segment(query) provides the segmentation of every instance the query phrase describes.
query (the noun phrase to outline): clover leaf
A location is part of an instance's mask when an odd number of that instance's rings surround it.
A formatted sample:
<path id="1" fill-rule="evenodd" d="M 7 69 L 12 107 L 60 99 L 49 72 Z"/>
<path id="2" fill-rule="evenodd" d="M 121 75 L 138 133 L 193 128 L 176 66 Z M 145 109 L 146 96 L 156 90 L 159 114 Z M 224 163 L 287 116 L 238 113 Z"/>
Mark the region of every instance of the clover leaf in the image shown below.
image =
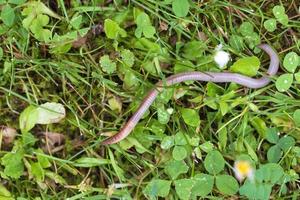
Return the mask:
<path id="1" fill-rule="evenodd" d="M 146 38 L 152 38 L 153 36 L 156 32 L 155 28 L 151 25 L 151 22 L 149 17 L 145 12 L 141 12 L 137 17 L 135 21 L 137 25 L 137 29 L 135 31 L 135 35 L 137 38 L 141 38 L 143 34 Z"/>
<path id="2" fill-rule="evenodd" d="M 278 21 L 279 22 L 284 25 L 286 26 L 288 23 L 288 17 L 285 13 L 285 8 L 282 6 L 274 6 L 272 10 L 275 17 Z"/>
<path id="3" fill-rule="evenodd" d="M 284 58 L 283 65 L 287 71 L 292 72 L 290 73 L 294 73 L 296 69 L 299 64 L 299 61 L 300 59 L 297 53 L 293 52 L 289 52 Z"/>
<path id="4" fill-rule="evenodd" d="M 247 76 L 254 76 L 256 75 L 260 65 L 260 61 L 259 60 L 256 56 L 251 56 L 253 57 L 248 57 L 242 58 L 236 61 L 230 68 L 231 71 L 234 72 L 243 74 Z"/>
<path id="5" fill-rule="evenodd" d="M 8 26 L 12 26 L 14 22 L 15 17 L 15 13 L 13 8 L 8 4 L 7 4 L 2 8 L 1 15 L 1 19 L 4 23 L 4 24 Z"/>
<path id="6" fill-rule="evenodd" d="M 107 37 L 107 38 L 112 39 L 118 39 L 120 35 L 121 38 L 122 37 L 126 37 L 127 35 L 126 31 L 119 26 L 118 23 L 110 19 L 106 19 L 104 22 L 104 31 Z"/>
<path id="7" fill-rule="evenodd" d="M 188 0 L 174 0 L 172 3 L 172 9 L 174 13 L 177 17 L 183 17 L 187 16 L 187 15 L 189 11 L 190 6 Z"/>
<path id="8" fill-rule="evenodd" d="M 169 193 L 170 188 L 171 184 L 171 181 L 164 180 L 160 179 L 154 179 L 150 181 L 146 187 L 143 192 L 147 195 L 153 198 L 154 197 L 166 197 Z"/>
<path id="9" fill-rule="evenodd" d="M 296 82 L 299 84 L 300 82 L 300 71 L 294 74 Z"/>
<path id="10" fill-rule="evenodd" d="M 282 74 L 284 75 L 280 75 L 277 80 L 276 79 L 275 85 L 278 91 L 283 92 L 287 91 L 291 86 L 293 82 L 293 74 Z"/>
<path id="11" fill-rule="evenodd" d="M 204 161 L 204 166 L 207 171 L 211 174 L 215 175 L 219 173 L 224 169 L 225 165 L 225 161 L 222 155 L 219 151 L 215 150 L 213 150 L 208 153 Z"/>
<path id="12" fill-rule="evenodd" d="M 277 23 L 275 19 L 269 19 L 264 22 L 264 26 L 269 32 L 273 32 L 277 29 L 276 28 Z"/>

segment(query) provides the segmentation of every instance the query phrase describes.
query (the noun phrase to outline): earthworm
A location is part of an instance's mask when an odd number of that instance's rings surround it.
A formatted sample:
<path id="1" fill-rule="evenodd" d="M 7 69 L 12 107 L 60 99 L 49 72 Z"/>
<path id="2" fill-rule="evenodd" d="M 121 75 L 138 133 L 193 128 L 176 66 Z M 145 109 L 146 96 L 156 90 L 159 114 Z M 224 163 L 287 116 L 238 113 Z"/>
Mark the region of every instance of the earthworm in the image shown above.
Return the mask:
<path id="1" fill-rule="evenodd" d="M 166 86 L 170 86 L 179 83 L 187 81 L 202 81 L 219 83 L 224 82 L 233 82 L 246 87 L 251 88 L 261 88 L 265 86 L 270 83 L 270 78 L 266 76 L 256 79 L 252 78 L 239 74 L 235 73 L 221 72 L 185 72 L 172 75 L 167 78 L 163 81 L 159 81 L 154 88 L 149 91 L 147 95 L 142 102 L 137 110 L 117 134 L 113 136 L 108 138 L 101 143 L 104 145 L 113 144 L 118 142 L 122 140 L 129 135 L 144 114 L 154 101 L 159 93 L 162 91 L 162 87 Z M 267 73 L 269 76 L 273 76 L 277 73 L 279 66 L 279 59 L 277 54 L 269 45 L 265 44 L 261 44 L 257 46 L 263 50 L 269 55 L 270 59 L 270 64 Z"/>

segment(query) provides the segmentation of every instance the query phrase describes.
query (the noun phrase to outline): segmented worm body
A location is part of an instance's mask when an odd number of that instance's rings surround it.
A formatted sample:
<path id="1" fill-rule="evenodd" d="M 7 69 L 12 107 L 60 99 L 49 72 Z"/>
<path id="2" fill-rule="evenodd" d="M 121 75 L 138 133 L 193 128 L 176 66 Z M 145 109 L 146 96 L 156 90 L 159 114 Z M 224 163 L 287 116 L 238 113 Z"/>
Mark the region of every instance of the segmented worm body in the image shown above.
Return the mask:
<path id="1" fill-rule="evenodd" d="M 149 92 L 142 102 L 137 110 L 117 134 L 107 139 L 102 142 L 103 145 L 112 144 L 116 143 L 122 140 L 129 135 L 141 118 L 154 101 L 159 93 L 162 91 L 162 87 L 166 86 L 170 86 L 179 83 L 187 81 L 200 81 L 220 83 L 229 82 L 233 82 L 249 88 L 260 88 L 265 86 L 270 83 L 270 78 L 266 76 L 256 79 L 241 75 L 236 73 L 218 72 L 184 72 L 169 77 L 164 81 L 159 81 L 153 89 L 149 91 Z M 265 44 L 258 45 L 258 47 L 265 51 L 270 57 L 270 64 L 267 72 L 268 76 L 272 76 L 276 74 L 278 70 L 279 66 L 279 59 L 277 54 L 269 45 Z"/>

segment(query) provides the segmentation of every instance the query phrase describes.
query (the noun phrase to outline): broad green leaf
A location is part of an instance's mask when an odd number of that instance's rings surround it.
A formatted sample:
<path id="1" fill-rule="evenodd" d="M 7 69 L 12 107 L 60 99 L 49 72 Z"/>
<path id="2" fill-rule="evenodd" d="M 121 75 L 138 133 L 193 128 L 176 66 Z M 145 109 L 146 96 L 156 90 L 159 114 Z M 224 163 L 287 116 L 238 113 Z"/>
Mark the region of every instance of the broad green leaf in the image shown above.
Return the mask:
<path id="1" fill-rule="evenodd" d="M 172 9 L 174 13 L 177 17 L 183 17 L 187 16 L 187 15 L 189 11 L 190 5 L 188 1 L 189 0 L 174 0 L 172 3 Z"/>
<path id="2" fill-rule="evenodd" d="M 189 168 L 184 161 L 170 160 L 172 161 L 169 161 L 166 165 L 164 169 L 164 172 L 169 175 L 172 179 L 173 180 L 177 179 L 177 177 L 181 174 L 187 173 Z"/>
<path id="3" fill-rule="evenodd" d="M 45 14 L 58 19 L 61 19 L 61 17 L 54 12 L 49 8 L 42 2 L 38 1 L 31 1 L 29 2 L 28 2 L 26 7 L 23 9 L 22 14 L 23 15 L 29 15 L 27 16 L 34 15 Z"/>
<path id="4" fill-rule="evenodd" d="M 275 144 L 278 142 L 279 138 L 278 132 L 280 132 L 275 128 L 268 128 L 266 134 L 266 138 L 268 142 Z"/>
<path id="5" fill-rule="evenodd" d="M 249 22 L 244 22 L 240 25 L 239 30 L 239 32 L 244 36 L 250 36 L 248 35 L 254 32 L 254 28 L 252 24 Z"/>
<path id="6" fill-rule="evenodd" d="M 201 41 L 193 40 L 191 41 L 186 43 L 183 48 L 183 57 L 189 60 L 194 61 L 203 56 L 204 51 L 207 49 L 205 42 Z M 188 67 L 193 67 L 193 64 L 187 63 L 186 63 Z M 182 64 L 184 64 L 183 62 Z"/>
<path id="7" fill-rule="evenodd" d="M 34 135 L 29 132 L 23 132 L 22 135 L 22 140 L 23 146 L 29 147 L 34 145 L 37 140 L 34 136 Z"/>
<path id="8" fill-rule="evenodd" d="M 146 25 L 148 26 L 144 26 L 143 29 L 143 33 L 146 38 L 152 38 L 156 32 L 155 27 L 154 27 L 150 25 Z"/>
<path id="9" fill-rule="evenodd" d="M 107 38 L 112 39 L 118 39 L 119 35 L 121 37 L 126 37 L 127 35 L 126 31 L 124 29 L 120 28 L 118 24 L 114 21 L 110 19 L 106 19 L 104 22 L 104 30 L 107 37 Z"/>
<path id="10" fill-rule="evenodd" d="M 38 119 L 39 114 L 38 116 L 37 108 L 34 106 L 29 106 L 20 114 L 19 121 L 19 125 L 22 132 L 23 133 L 27 132 L 32 129 L 35 125 Z"/>
<path id="11" fill-rule="evenodd" d="M 293 82 L 293 74 L 282 74 L 284 75 L 280 75 L 277 79 L 275 83 L 275 85 L 278 91 L 280 92 L 284 92 L 288 90 L 291 86 Z"/>
<path id="12" fill-rule="evenodd" d="M 64 107 L 62 104 L 53 102 L 48 102 L 43 104 L 42 104 L 36 109 L 38 114 L 38 118 L 36 122 L 38 124 L 46 124 L 57 123 L 62 120 L 66 116 L 66 112 Z"/>
<path id="13" fill-rule="evenodd" d="M 109 164 L 111 163 L 109 159 L 98 158 L 86 157 L 82 157 L 76 160 L 75 161 L 74 166 L 79 167 L 88 167 L 86 168 L 92 167 L 104 165 Z"/>
<path id="14" fill-rule="evenodd" d="M 161 146 L 162 149 L 170 149 L 173 145 L 174 147 L 174 137 L 170 136 L 165 136 L 161 142 L 160 146 Z"/>
<path id="15" fill-rule="evenodd" d="M 5 25 L 10 26 L 12 26 L 14 22 L 15 16 L 14 9 L 8 4 L 7 4 L 3 7 L 2 8 L 1 12 L 1 16 L 0 16 L 2 21 L 3 21 Z"/>
<path id="16" fill-rule="evenodd" d="M 214 148 L 214 146 L 212 142 L 208 141 L 206 142 L 205 142 L 199 146 L 201 150 L 207 153 L 211 152 Z"/>
<path id="17" fill-rule="evenodd" d="M 265 182 L 269 182 L 273 184 L 278 183 L 284 174 L 284 172 L 282 168 L 279 164 L 273 163 L 267 163 L 269 164 L 262 165 L 255 173 L 255 179 L 260 183 Z"/>
<path id="18" fill-rule="evenodd" d="M 151 25 L 151 22 L 149 17 L 145 12 L 141 12 L 136 18 L 135 21 L 138 27 L 139 26 Z"/>
<path id="19" fill-rule="evenodd" d="M 283 17 L 281 16 L 285 15 L 285 8 L 282 6 L 276 5 L 278 6 L 274 6 L 272 10 L 275 17 L 278 18 Z"/>
<path id="20" fill-rule="evenodd" d="M 293 75 L 295 76 L 295 79 L 297 83 L 300 84 L 300 72 L 298 72 Z M 300 60 L 300 59 L 299 59 Z M 300 61 L 299 62 L 300 62 Z"/>
<path id="21" fill-rule="evenodd" d="M 256 130 L 259 134 L 260 136 L 261 137 L 265 139 L 266 137 L 267 131 L 267 127 L 264 120 L 256 116 L 257 117 L 253 117 L 250 121 L 251 124 Z"/>
<path id="22" fill-rule="evenodd" d="M 239 189 L 239 185 L 235 178 L 231 177 L 233 176 L 225 175 L 218 175 L 216 178 L 216 186 L 219 191 L 223 194 L 228 195 L 232 195 L 236 194 Z"/>
<path id="23" fill-rule="evenodd" d="M 283 63 L 283 65 L 288 72 L 294 73 L 296 69 L 299 64 L 300 59 L 297 53 L 293 52 L 289 52 L 289 53 L 285 55 Z"/>
<path id="24" fill-rule="evenodd" d="M 187 152 L 185 148 L 186 147 L 180 146 L 175 146 L 172 152 L 172 155 L 175 160 L 179 161 L 185 159 L 187 156 Z"/>
<path id="25" fill-rule="evenodd" d="M 179 73 L 183 72 L 194 71 L 195 67 L 195 66 L 192 62 L 187 60 L 182 60 L 184 61 L 176 61 L 174 68 L 174 73 Z"/>
<path id="26" fill-rule="evenodd" d="M 142 145 L 137 146 L 140 148 L 136 149 L 140 152 L 138 153 L 144 153 L 145 151 L 145 150 L 149 152 L 148 148 L 152 145 L 152 140 L 149 140 L 149 136 L 150 134 L 148 130 L 144 130 L 144 127 L 142 126 L 137 126 L 133 131 L 132 136 L 134 136 L 134 138 Z M 142 149 L 141 150 L 140 146 L 143 146 L 141 147 L 145 149 Z"/>
<path id="27" fill-rule="evenodd" d="M 175 181 L 174 180 L 175 188 L 176 192 L 179 198 L 185 200 L 187 200 L 191 198 L 191 191 L 194 185 L 194 181 L 195 182 L 193 179 L 180 179 Z"/>
<path id="28" fill-rule="evenodd" d="M 128 70 L 125 74 L 124 81 L 124 85 L 126 89 L 132 89 L 138 86 L 139 84 L 139 83 L 138 79 L 133 72 L 129 71 Z"/>
<path id="29" fill-rule="evenodd" d="M 282 155 L 282 152 L 279 146 L 280 145 L 275 145 L 271 147 L 268 150 L 267 154 L 267 158 L 270 163 L 277 163 L 280 159 Z"/>
<path id="30" fill-rule="evenodd" d="M 164 104 L 162 104 L 157 107 L 157 111 L 158 121 L 162 124 L 167 124 L 169 122 L 170 118 L 170 114 L 166 108 L 165 110 Z"/>
<path id="31" fill-rule="evenodd" d="M 115 96 L 112 96 L 112 97 L 108 99 L 108 102 L 110 109 L 119 113 L 122 111 L 122 103 L 120 99 Z"/>
<path id="32" fill-rule="evenodd" d="M 208 194 L 212 192 L 214 181 L 214 177 L 210 175 L 201 173 L 202 174 L 197 174 L 193 177 L 194 183 L 194 188 L 193 186 L 191 193 L 192 191 L 192 197 L 198 197 L 196 196 L 204 197 L 208 195 Z M 195 199 L 197 198 L 192 198 Z"/>
<path id="33" fill-rule="evenodd" d="M 293 137 L 289 136 L 285 136 L 281 138 L 278 142 L 279 147 L 284 151 L 286 152 L 292 147 L 295 145 L 295 139 Z"/>
<path id="34" fill-rule="evenodd" d="M 111 74 L 115 72 L 116 70 L 116 63 L 111 60 L 108 55 L 105 55 L 101 57 L 100 60 L 100 65 L 103 71 L 109 73 L 107 74 Z"/>
<path id="35" fill-rule="evenodd" d="M 82 15 L 78 15 L 74 17 L 70 20 L 70 24 L 73 28 L 77 30 L 78 29 L 79 29 L 82 22 Z"/>
<path id="36" fill-rule="evenodd" d="M 217 96 L 222 94 L 224 92 L 223 88 L 216 84 L 212 82 L 208 82 L 206 86 L 207 93 L 206 94 L 211 97 L 217 97 Z"/>
<path id="37" fill-rule="evenodd" d="M 135 60 L 135 56 L 134 55 L 130 50 L 126 49 L 125 49 L 121 51 L 121 56 L 122 60 L 126 66 L 131 67 L 133 66 Z"/>
<path id="38" fill-rule="evenodd" d="M 225 165 L 225 161 L 223 157 L 219 151 L 215 150 L 213 150 L 208 153 L 204 161 L 204 166 L 207 171 L 211 174 L 215 175 L 219 173 L 223 170 Z"/>
<path id="39" fill-rule="evenodd" d="M 46 168 L 51 167 L 51 164 L 47 157 L 41 149 L 37 149 L 36 152 L 40 154 L 37 154 L 37 157 L 38 161 L 40 164 L 42 168 Z"/>
<path id="40" fill-rule="evenodd" d="M 264 24 L 265 29 L 270 32 L 274 32 L 276 30 L 276 26 L 277 24 L 275 19 L 269 19 L 265 21 Z"/>
<path id="41" fill-rule="evenodd" d="M 5 200 L 15 200 L 13 199 L 15 198 L 11 197 L 11 194 L 7 189 L 1 182 L 0 184 L 0 197 L 4 198 L 2 199 Z"/>
<path id="42" fill-rule="evenodd" d="M 5 74 L 10 72 L 12 68 L 12 63 L 8 61 L 5 61 L 4 64 L 2 73 Z"/>
<path id="43" fill-rule="evenodd" d="M 186 145 L 187 143 L 187 138 L 182 131 L 178 131 L 180 132 L 176 133 L 174 137 L 175 137 L 175 145 Z"/>
<path id="44" fill-rule="evenodd" d="M 151 197 L 151 198 L 158 197 L 165 197 L 169 194 L 171 183 L 171 181 L 164 180 L 160 179 L 153 179 L 148 183 L 143 192 L 144 192 L 144 194 Z"/>
<path id="45" fill-rule="evenodd" d="M 24 155 L 24 153 L 22 149 L 20 149 L 15 152 L 10 152 L 5 154 L 1 159 L 1 164 L 5 167 L 4 169 L 4 173 L 5 175 L 15 179 L 21 178 L 20 177 L 23 173 L 24 169 L 24 165 L 22 160 Z"/>
<path id="46" fill-rule="evenodd" d="M 296 126 L 299 127 L 300 127 L 300 109 L 299 109 L 295 110 L 295 112 L 293 114 L 293 118 Z"/>
<path id="47" fill-rule="evenodd" d="M 183 118 L 185 123 L 188 125 L 195 127 L 199 125 L 200 123 L 200 118 L 198 112 L 194 109 L 185 108 L 181 109 L 181 114 Z"/>
<path id="48" fill-rule="evenodd" d="M 229 45 L 237 51 L 238 51 L 238 52 L 243 50 L 244 46 L 243 48 L 243 37 L 242 37 L 238 35 L 232 35 L 229 39 Z"/>
<path id="49" fill-rule="evenodd" d="M 44 181 L 45 173 L 42 167 L 39 162 L 35 162 L 31 164 L 31 171 L 32 175 L 36 178 L 36 180 L 40 182 Z"/>
<path id="50" fill-rule="evenodd" d="M 169 101 L 172 97 L 174 93 L 174 89 L 172 88 L 163 88 L 162 92 L 160 93 L 158 97 L 160 102 L 161 100 L 163 104 L 164 102 L 165 104 L 169 102 Z"/>
<path id="51" fill-rule="evenodd" d="M 288 20 L 289 21 L 288 15 L 284 14 L 286 15 L 280 16 L 282 17 L 277 18 L 278 22 L 279 22 L 285 26 L 289 25 L 288 24 Z"/>
<path id="52" fill-rule="evenodd" d="M 152 119 L 149 124 L 150 130 L 150 131 L 159 136 L 165 137 L 164 133 L 166 129 L 166 126 L 160 123 L 155 119 Z"/>
<path id="53" fill-rule="evenodd" d="M 200 138 L 197 136 L 193 137 L 189 138 L 188 136 L 189 143 L 190 145 L 195 147 L 199 146 Z"/>
<path id="54" fill-rule="evenodd" d="M 256 75 L 258 70 L 260 66 L 260 62 L 258 58 L 255 56 L 250 56 L 252 57 L 248 57 L 242 58 L 236 61 L 230 68 L 231 71 L 234 72 L 242 74 L 248 76 L 254 76 Z"/>
<path id="55" fill-rule="evenodd" d="M 259 37 L 258 33 L 254 32 L 252 32 L 250 33 L 246 36 L 245 35 L 245 40 L 247 44 L 248 44 L 251 49 L 254 49 L 254 52 L 257 53 L 261 50 L 256 47 L 256 46 L 260 44 L 261 42 L 260 35 Z"/>
<path id="56" fill-rule="evenodd" d="M 246 180 L 242 187 L 240 187 L 239 191 L 240 195 L 246 196 L 249 199 L 254 200 L 268 200 L 270 196 L 272 188 L 272 184 L 265 183 L 263 184 L 256 184 L 255 182 L 248 180 Z"/>
<path id="57" fill-rule="evenodd" d="M 26 0 L 8 0 L 8 4 L 9 3 L 17 5 L 20 5 L 26 2 Z"/>

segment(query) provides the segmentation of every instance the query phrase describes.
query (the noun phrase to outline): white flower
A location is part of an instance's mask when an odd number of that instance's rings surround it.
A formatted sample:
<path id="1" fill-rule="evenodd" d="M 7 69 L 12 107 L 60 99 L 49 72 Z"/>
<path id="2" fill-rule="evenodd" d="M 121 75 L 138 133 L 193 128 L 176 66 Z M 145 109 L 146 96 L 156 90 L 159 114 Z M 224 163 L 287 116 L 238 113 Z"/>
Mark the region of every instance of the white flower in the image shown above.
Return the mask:
<path id="1" fill-rule="evenodd" d="M 239 160 L 234 163 L 234 172 L 236 177 L 239 181 L 243 181 L 246 177 L 252 181 L 254 180 L 254 171 L 253 167 L 252 167 L 250 162 L 246 160 Z"/>
<path id="2" fill-rule="evenodd" d="M 229 61 L 230 59 L 230 54 L 222 50 L 222 44 L 220 44 L 215 48 L 216 52 L 214 55 L 214 60 L 219 67 L 220 69 L 224 69 Z"/>

